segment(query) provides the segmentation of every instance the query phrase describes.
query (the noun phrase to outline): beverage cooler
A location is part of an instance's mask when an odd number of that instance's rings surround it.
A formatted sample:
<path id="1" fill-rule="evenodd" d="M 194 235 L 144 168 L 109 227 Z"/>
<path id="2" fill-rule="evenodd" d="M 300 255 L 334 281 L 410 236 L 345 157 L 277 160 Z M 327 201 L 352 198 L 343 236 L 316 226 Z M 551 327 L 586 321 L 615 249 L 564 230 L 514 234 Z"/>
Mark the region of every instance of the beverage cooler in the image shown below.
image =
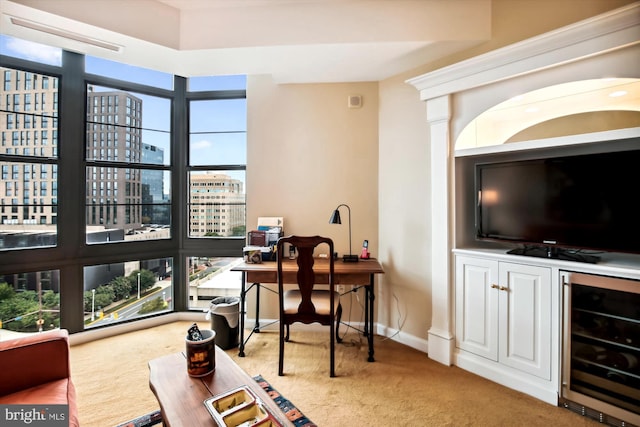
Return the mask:
<path id="1" fill-rule="evenodd" d="M 563 341 L 561 405 L 605 424 L 626 426 L 630 424 L 640 426 L 640 281 L 579 273 L 563 272 Z"/>

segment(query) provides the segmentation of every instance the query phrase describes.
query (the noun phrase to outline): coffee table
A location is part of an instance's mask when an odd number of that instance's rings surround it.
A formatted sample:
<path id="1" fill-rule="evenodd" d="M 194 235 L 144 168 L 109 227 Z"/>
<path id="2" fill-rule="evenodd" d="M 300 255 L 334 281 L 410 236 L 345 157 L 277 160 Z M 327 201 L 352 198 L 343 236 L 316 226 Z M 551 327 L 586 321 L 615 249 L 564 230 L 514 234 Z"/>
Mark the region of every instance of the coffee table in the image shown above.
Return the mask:
<path id="1" fill-rule="evenodd" d="M 294 426 L 257 382 L 246 373 L 220 348 L 216 345 L 216 369 L 212 374 L 198 378 L 190 377 L 187 373 L 186 355 L 182 352 L 172 354 L 154 359 L 149 362 L 150 375 L 149 384 L 159 403 L 164 425 L 173 427 L 184 426 L 194 427 L 203 426 L 215 426 L 216 422 L 205 406 L 203 402 L 210 397 L 224 393 L 242 386 L 247 386 L 283 426 Z"/>

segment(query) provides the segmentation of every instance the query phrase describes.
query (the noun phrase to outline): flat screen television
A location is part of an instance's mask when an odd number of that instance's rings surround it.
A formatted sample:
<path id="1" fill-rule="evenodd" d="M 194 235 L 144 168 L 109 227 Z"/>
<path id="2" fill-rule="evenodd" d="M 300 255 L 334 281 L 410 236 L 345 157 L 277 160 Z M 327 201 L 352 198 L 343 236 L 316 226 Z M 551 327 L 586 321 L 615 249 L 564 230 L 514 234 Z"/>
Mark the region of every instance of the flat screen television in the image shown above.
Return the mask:
<path id="1" fill-rule="evenodd" d="M 475 226 L 477 239 L 521 244 L 509 253 L 592 262 L 597 262 L 599 257 L 588 253 L 602 251 L 640 254 L 640 149 L 614 152 L 512 161 L 481 163 L 475 164 L 475 179 L 476 209 Z"/>

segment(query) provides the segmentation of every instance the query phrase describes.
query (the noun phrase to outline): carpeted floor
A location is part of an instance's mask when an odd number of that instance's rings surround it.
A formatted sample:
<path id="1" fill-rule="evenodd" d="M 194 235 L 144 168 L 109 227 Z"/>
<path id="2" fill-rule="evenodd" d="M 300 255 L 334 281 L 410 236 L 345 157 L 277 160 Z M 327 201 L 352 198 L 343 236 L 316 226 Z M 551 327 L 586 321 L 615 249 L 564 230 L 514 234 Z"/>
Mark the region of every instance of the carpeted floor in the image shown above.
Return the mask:
<path id="1" fill-rule="evenodd" d="M 262 375 L 272 386 L 293 402 L 311 420 L 323 427 L 354 425 L 393 426 L 563 426 L 592 427 L 600 424 L 569 411 L 504 387 L 456 367 L 445 366 L 431 360 L 425 354 L 391 340 L 375 337 L 375 363 L 366 362 L 367 351 L 366 340 L 351 332 L 336 349 L 336 378 L 329 378 L 328 333 L 292 329 L 291 342 L 286 344 L 284 361 L 285 377 L 277 376 L 278 332 L 262 332 L 253 336 L 246 347 L 246 357 L 238 357 L 237 348 L 227 351 L 234 361 L 251 376 Z M 72 373 L 77 390 L 81 426 L 110 427 L 158 409 L 157 403 L 148 386 L 148 361 L 159 356 L 183 350 L 185 331 L 192 322 L 177 322 L 71 347 Z"/>

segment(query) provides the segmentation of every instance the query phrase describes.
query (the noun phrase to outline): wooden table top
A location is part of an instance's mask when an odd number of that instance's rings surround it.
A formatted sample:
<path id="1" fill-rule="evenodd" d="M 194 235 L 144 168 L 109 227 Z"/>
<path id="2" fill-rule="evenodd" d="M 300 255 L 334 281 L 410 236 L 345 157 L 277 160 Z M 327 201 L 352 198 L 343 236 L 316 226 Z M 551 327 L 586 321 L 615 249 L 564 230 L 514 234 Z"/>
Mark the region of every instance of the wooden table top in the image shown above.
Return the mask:
<path id="1" fill-rule="evenodd" d="M 335 261 L 334 266 L 334 282 L 337 286 L 341 284 L 348 285 L 370 285 L 372 275 L 385 273 L 382 266 L 376 259 L 371 258 L 364 260 L 362 259 L 357 262 L 344 262 L 340 260 Z M 240 271 L 246 273 L 246 280 L 251 283 L 277 283 L 277 262 L 273 261 L 267 261 L 260 263 L 249 263 L 243 262 L 233 267 L 230 271 Z M 314 266 L 316 273 L 316 283 L 328 283 L 329 261 L 325 258 L 316 258 Z M 296 278 L 297 266 L 295 260 L 286 259 L 283 263 L 283 274 L 285 283 L 296 283 Z"/>
<path id="2" fill-rule="evenodd" d="M 199 378 L 190 377 L 187 373 L 187 363 L 184 353 L 176 353 L 154 359 L 149 362 L 150 374 L 149 385 L 159 403 L 165 426 L 178 427 L 216 426 L 216 422 L 205 406 L 204 401 L 210 397 L 224 393 L 242 386 L 248 386 L 283 426 L 294 426 L 283 413 L 259 384 L 239 367 L 223 350 L 216 346 L 216 369 L 212 374 Z"/>
<path id="3" fill-rule="evenodd" d="M 334 272 L 336 275 L 343 274 L 381 274 L 385 272 L 378 260 L 374 258 L 368 259 L 361 259 L 357 262 L 344 262 L 339 259 L 334 262 Z M 277 262 L 273 261 L 265 261 L 261 263 L 249 263 L 243 262 L 233 267 L 230 271 L 257 272 L 277 272 Z M 316 258 L 314 267 L 321 272 L 328 271 L 330 266 L 327 258 Z M 283 271 L 292 271 L 297 270 L 295 260 L 285 259 L 283 263 Z"/>

